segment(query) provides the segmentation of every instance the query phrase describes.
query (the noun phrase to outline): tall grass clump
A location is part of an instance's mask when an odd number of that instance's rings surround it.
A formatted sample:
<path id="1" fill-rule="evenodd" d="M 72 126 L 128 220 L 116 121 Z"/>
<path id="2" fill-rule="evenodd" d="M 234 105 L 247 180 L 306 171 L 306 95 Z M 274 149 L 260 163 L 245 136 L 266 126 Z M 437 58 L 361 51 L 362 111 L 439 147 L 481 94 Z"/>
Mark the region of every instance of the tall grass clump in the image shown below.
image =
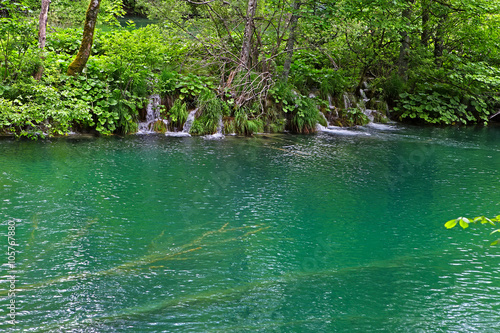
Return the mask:
<path id="1" fill-rule="evenodd" d="M 255 103 L 250 106 L 239 109 L 235 112 L 235 116 L 234 120 L 236 133 L 244 135 L 250 135 L 264 131 L 264 123 L 262 119 L 255 116 L 259 110 L 259 103 Z M 249 120 L 249 116 L 254 118 L 250 119 Z"/>
<path id="2" fill-rule="evenodd" d="M 173 129 L 181 130 L 188 117 L 188 113 L 187 108 L 187 104 L 179 99 L 177 99 L 174 103 L 172 107 L 168 112 L 169 126 L 172 130 Z"/>
<path id="3" fill-rule="evenodd" d="M 316 106 L 313 100 L 308 98 L 303 97 L 296 100 L 296 108 L 293 113 L 292 118 L 290 122 L 290 131 L 297 133 L 303 133 L 305 134 L 315 132 L 319 117 L 320 117 L 318 108 Z"/>
<path id="4" fill-rule="evenodd" d="M 197 117 L 193 122 L 190 133 L 194 135 L 207 135 L 216 133 L 222 119 L 222 115 L 229 112 L 229 108 L 226 103 L 225 103 L 217 97 L 215 93 L 207 89 L 207 90 L 202 91 L 198 99 L 197 104 L 198 108 Z"/>

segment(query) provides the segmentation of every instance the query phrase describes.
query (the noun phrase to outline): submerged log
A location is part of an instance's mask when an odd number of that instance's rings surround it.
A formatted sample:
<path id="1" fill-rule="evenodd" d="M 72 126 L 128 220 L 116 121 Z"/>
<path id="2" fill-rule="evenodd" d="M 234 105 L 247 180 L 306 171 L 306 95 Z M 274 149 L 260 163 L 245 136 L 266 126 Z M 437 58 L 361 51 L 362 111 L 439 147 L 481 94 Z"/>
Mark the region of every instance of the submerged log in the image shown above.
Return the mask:
<path id="1" fill-rule="evenodd" d="M 500 115 L 500 111 L 498 111 L 498 112 L 490 116 L 489 117 L 488 119 L 490 120 Z M 498 120 L 500 120 L 499 118 Z"/>

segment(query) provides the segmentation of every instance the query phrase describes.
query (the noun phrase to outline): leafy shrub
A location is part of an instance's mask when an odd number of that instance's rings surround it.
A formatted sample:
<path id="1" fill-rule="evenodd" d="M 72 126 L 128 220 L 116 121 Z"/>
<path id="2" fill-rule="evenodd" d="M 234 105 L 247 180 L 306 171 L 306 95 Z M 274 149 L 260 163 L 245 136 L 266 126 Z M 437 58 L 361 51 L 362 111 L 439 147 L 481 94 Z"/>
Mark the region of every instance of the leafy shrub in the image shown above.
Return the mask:
<path id="1" fill-rule="evenodd" d="M 343 93 L 347 87 L 349 83 L 345 72 L 341 69 L 336 70 L 332 68 L 329 68 L 324 56 L 310 52 L 297 52 L 296 58 L 291 67 L 290 83 L 294 85 L 303 95 L 307 95 L 312 91 L 318 90 L 321 98 L 326 100 L 329 95 L 333 97 L 337 96 Z"/>
<path id="2" fill-rule="evenodd" d="M 362 110 L 356 107 L 346 110 L 342 110 L 339 120 L 341 125 L 350 127 L 359 125 L 360 126 L 366 125 L 370 122 L 369 118 L 366 116 Z"/>
<path id="3" fill-rule="evenodd" d="M 295 108 L 295 100 L 297 94 L 293 92 L 294 87 L 290 84 L 286 82 L 282 81 L 278 81 L 277 83 L 270 88 L 268 92 L 268 96 L 271 100 L 273 102 L 285 113 L 293 111 Z"/>
<path id="4" fill-rule="evenodd" d="M 19 18 L 17 15 L 11 15 L 14 17 L 6 18 L 0 18 L 0 81 L 12 81 L 22 79 L 32 75 L 40 62 L 38 53 L 37 42 L 37 29 L 36 20 L 32 19 Z M 13 1 L 13 6 L 20 5 Z"/>
<path id="5" fill-rule="evenodd" d="M 175 89 L 179 94 L 179 98 L 183 99 L 187 97 L 196 97 L 208 90 L 213 88 L 212 79 L 207 77 L 200 76 L 189 73 L 185 75 L 177 75 L 177 79 L 175 85 Z"/>
<path id="6" fill-rule="evenodd" d="M 315 131 L 319 116 L 319 111 L 315 104 L 313 100 L 308 98 L 304 97 L 296 100 L 296 109 L 293 114 L 290 124 L 292 131 L 298 133 L 310 133 Z"/>
<path id="7" fill-rule="evenodd" d="M 88 127 L 94 125 L 88 104 L 77 96 L 73 90 L 67 90 L 59 91 L 54 88 L 33 82 L 30 83 L 20 82 L 13 86 L 10 93 L 14 100 L 7 100 L 0 97 L 0 128 L 5 132 L 13 133 L 17 136 L 25 136 L 33 138 L 56 135 L 64 135 L 76 126 Z"/>
<path id="8" fill-rule="evenodd" d="M 475 122 L 476 119 L 469 109 L 467 111 L 467 105 L 462 104 L 459 96 L 448 94 L 442 94 L 436 91 L 430 90 L 413 94 L 403 93 L 400 96 L 400 101 L 395 111 L 398 112 L 401 119 L 418 119 L 425 122 L 433 124 L 446 124 Z"/>
<path id="9" fill-rule="evenodd" d="M 400 76 L 395 73 L 393 73 L 390 77 L 385 80 L 382 84 L 383 97 L 387 102 L 391 102 L 399 99 L 400 94 L 404 93 L 406 83 L 404 81 Z"/>
<path id="10" fill-rule="evenodd" d="M 319 81 L 319 85 L 320 97 L 325 100 L 328 99 L 328 96 L 333 96 L 331 97 L 340 96 L 344 92 L 347 87 L 347 82 L 341 70 L 336 71 L 332 69 L 326 68 L 325 69 L 319 70 L 315 74 L 315 80 Z"/>

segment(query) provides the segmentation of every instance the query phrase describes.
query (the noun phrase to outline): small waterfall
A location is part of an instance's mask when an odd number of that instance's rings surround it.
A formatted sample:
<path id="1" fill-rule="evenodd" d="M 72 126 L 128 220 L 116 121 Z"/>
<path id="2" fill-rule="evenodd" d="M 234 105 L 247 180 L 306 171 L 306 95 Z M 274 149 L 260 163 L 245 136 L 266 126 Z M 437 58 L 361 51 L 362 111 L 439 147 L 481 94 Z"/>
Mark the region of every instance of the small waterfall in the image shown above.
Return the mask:
<path id="1" fill-rule="evenodd" d="M 353 105 L 350 97 L 349 94 L 345 93 L 343 94 L 344 106 L 345 110 L 347 110 L 351 109 Z"/>
<path id="2" fill-rule="evenodd" d="M 331 95 L 329 93 L 327 97 L 328 98 L 329 108 L 333 116 L 333 112 L 335 112 L 335 117 L 338 118 L 339 116 L 338 111 L 334 104 L 333 103 L 333 99 Z"/>
<path id="3" fill-rule="evenodd" d="M 365 90 L 361 89 L 360 90 L 360 97 L 361 97 L 358 101 L 354 96 L 350 94 L 344 93 L 343 98 L 344 96 L 344 105 L 346 110 L 348 110 L 354 107 L 358 108 L 360 110 L 366 115 L 370 122 L 371 123 L 373 122 L 375 118 L 375 114 L 379 112 L 378 111 L 371 109 L 367 109 L 366 107 L 366 103 L 370 101 L 365 92 Z"/>
<path id="4" fill-rule="evenodd" d="M 370 123 L 373 123 L 375 116 L 376 110 L 366 108 L 366 103 L 368 103 L 371 99 L 367 97 L 366 92 L 367 89 L 360 89 L 360 97 L 361 97 L 363 102 L 362 105 L 363 107 L 361 108 L 360 106 L 360 108 L 367 117 L 369 119 Z"/>
<path id="5" fill-rule="evenodd" d="M 223 127 L 223 123 L 222 116 L 220 116 L 219 119 L 219 123 L 217 127 L 217 131 L 215 134 L 209 135 L 204 136 L 204 138 L 209 139 L 221 139 L 225 137 L 223 133 L 222 134 Z"/>
<path id="6" fill-rule="evenodd" d="M 328 125 L 329 123 L 327 119 L 323 113 L 321 112 L 320 111 L 320 116 L 324 119 L 327 125 L 327 127 L 324 126 L 319 123 L 316 124 L 316 129 L 319 133 L 320 132 L 324 131 L 328 129 Z"/>
<path id="7" fill-rule="evenodd" d="M 198 110 L 198 108 L 196 108 L 189 113 L 185 123 L 184 122 L 183 128 L 181 132 L 166 132 L 165 134 L 166 136 L 181 137 L 190 137 L 189 131 L 190 131 L 192 124 L 195 118 L 195 115 Z"/>
<path id="8" fill-rule="evenodd" d="M 146 110 L 146 121 L 138 123 L 138 133 L 143 134 L 150 133 L 154 133 L 153 126 L 156 121 L 160 119 L 160 107 L 161 99 L 158 94 L 154 94 L 149 97 L 149 101 Z M 163 120 L 164 124 L 168 125 L 168 120 Z"/>
<path id="9" fill-rule="evenodd" d="M 369 120 L 370 123 L 373 123 L 375 115 L 373 114 L 377 112 L 376 110 L 375 110 L 363 108 L 364 109 L 361 109 L 365 115 L 366 115 Z"/>
<path id="10" fill-rule="evenodd" d="M 371 100 L 369 99 L 371 98 L 367 98 L 367 96 L 365 90 L 366 89 L 360 89 L 360 95 L 361 97 L 365 103 Z"/>
<path id="11" fill-rule="evenodd" d="M 153 94 L 152 96 L 151 94 L 147 108 L 146 121 L 148 122 L 152 122 L 160 118 L 160 107 L 159 109 L 160 103 L 160 96 L 157 94 Z"/>
<path id="12" fill-rule="evenodd" d="M 184 123 L 182 132 L 187 133 L 189 133 L 190 129 L 195 118 L 195 115 L 198 110 L 198 108 L 195 109 L 189 113 L 188 117 L 185 123 Z"/>

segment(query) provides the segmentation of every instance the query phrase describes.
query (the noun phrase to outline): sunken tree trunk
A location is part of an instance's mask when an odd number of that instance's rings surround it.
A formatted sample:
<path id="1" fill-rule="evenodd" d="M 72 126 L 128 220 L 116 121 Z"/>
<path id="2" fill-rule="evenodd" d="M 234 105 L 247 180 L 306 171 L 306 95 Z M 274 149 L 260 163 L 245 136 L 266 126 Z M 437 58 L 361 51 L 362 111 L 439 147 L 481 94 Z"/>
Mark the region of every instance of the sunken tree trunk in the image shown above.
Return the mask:
<path id="1" fill-rule="evenodd" d="M 299 0 L 294 0 L 292 5 L 293 9 L 292 15 L 290 19 L 289 32 L 289 36 L 287 41 L 286 50 L 287 55 L 284 64 L 282 76 L 283 80 L 287 81 L 289 74 L 292 62 L 293 55 L 293 51 L 296 39 L 296 29 L 298 25 L 299 14 L 298 12 L 300 8 L 301 4 Z"/>
<path id="2" fill-rule="evenodd" d="M 77 56 L 68 68 L 67 74 L 71 76 L 81 73 L 85 66 L 90 55 L 93 42 L 94 32 L 98 13 L 101 0 L 90 0 L 89 6 L 86 13 L 85 23 L 82 40 Z"/>
<path id="3" fill-rule="evenodd" d="M 45 47 L 46 39 L 46 34 L 47 18 L 50 4 L 51 0 L 41 0 L 41 10 L 39 18 L 39 47 L 42 51 L 41 60 L 43 61 L 45 57 L 43 54 L 43 51 Z M 35 73 L 34 77 L 36 80 L 40 80 L 43 74 L 44 69 L 43 64 L 40 64 L 37 73 Z"/>

